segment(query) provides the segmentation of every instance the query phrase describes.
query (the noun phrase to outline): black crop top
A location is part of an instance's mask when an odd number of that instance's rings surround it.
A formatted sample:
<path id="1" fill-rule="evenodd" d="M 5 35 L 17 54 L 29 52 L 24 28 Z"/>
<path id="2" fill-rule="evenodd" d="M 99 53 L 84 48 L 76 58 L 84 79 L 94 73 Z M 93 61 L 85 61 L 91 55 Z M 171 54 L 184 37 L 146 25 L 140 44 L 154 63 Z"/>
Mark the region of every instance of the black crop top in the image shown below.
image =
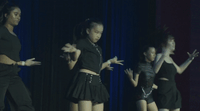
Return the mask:
<path id="1" fill-rule="evenodd" d="M 19 61 L 20 61 L 19 53 L 21 49 L 21 45 L 19 40 L 18 37 L 10 33 L 6 27 L 4 26 L 0 26 L 0 55 L 4 55 L 3 54 L 7 56 L 11 59 L 18 62 Z"/>
<path id="2" fill-rule="evenodd" d="M 175 76 L 177 72 L 177 70 L 175 66 L 174 67 L 173 63 L 168 63 L 164 61 L 157 75 L 159 79 L 160 78 L 166 78 L 171 81 L 175 81 Z"/>
<path id="3" fill-rule="evenodd" d="M 76 48 L 81 50 L 81 52 L 78 62 L 79 60 L 80 68 L 80 69 L 82 68 L 83 69 L 87 69 L 95 72 L 99 74 L 100 74 L 102 66 L 102 49 L 97 45 L 92 43 L 86 38 L 82 39 L 81 39 L 77 42 L 76 47 Z"/>
<path id="4" fill-rule="evenodd" d="M 154 83 L 155 74 L 152 67 L 151 63 L 145 62 L 140 62 L 137 67 L 137 68 L 135 72 L 136 74 L 140 74 L 138 84 L 139 88 L 140 86 L 145 87 L 152 87 Z"/>

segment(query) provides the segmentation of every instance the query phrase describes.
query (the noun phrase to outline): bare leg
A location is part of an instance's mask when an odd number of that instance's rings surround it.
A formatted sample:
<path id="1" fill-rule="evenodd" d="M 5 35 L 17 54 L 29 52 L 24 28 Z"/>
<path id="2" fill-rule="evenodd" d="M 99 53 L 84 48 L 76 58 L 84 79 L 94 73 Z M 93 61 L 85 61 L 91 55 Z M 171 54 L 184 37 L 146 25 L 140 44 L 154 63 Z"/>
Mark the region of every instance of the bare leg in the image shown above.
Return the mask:
<path id="1" fill-rule="evenodd" d="M 92 108 L 92 111 L 103 111 L 104 107 L 104 103 L 95 103 Z"/>
<path id="2" fill-rule="evenodd" d="M 158 111 L 158 109 L 155 103 L 156 102 L 152 102 L 152 103 L 147 104 L 147 107 L 148 111 Z"/>
<path id="3" fill-rule="evenodd" d="M 85 100 L 81 100 L 80 102 L 79 100 L 78 107 L 78 111 L 92 111 L 92 102 L 90 101 Z"/>
<path id="4" fill-rule="evenodd" d="M 147 102 L 144 100 L 140 100 L 136 102 L 136 104 L 138 111 L 147 111 Z"/>
<path id="5" fill-rule="evenodd" d="M 78 103 L 70 102 L 70 110 L 68 111 L 78 111 Z"/>

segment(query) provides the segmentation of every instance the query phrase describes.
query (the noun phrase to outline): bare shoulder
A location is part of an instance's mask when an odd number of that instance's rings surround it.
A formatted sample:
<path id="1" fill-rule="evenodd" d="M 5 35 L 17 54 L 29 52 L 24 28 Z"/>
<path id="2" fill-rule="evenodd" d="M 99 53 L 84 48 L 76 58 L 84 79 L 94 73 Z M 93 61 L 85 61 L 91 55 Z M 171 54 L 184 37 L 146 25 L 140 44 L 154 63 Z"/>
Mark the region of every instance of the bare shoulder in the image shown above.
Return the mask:
<path id="1" fill-rule="evenodd" d="M 157 56 L 162 56 L 162 53 L 158 53 Z"/>
<path id="2" fill-rule="evenodd" d="M 162 56 L 162 53 L 158 53 L 156 56 L 157 60 L 158 59 Z"/>
<path id="3" fill-rule="evenodd" d="M 162 54 L 163 53 L 159 53 L 156 55 L 155 62 L 155 63 L 161 58 Z"/>
<path id="4" fill-rule="evenodd" d="M 175 62 L 174 61 L 172 57 L 169 57 L 169 59 L 171 62 Z"/>

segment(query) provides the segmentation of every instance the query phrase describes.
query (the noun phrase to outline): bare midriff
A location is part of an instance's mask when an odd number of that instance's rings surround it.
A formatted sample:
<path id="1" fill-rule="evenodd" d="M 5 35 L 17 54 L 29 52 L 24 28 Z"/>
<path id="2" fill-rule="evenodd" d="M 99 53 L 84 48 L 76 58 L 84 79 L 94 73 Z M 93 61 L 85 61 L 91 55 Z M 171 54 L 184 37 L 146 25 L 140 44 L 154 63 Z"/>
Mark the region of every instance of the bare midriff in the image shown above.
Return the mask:
<path id="1" fill-rule="evenodd" d="M 99 74 L 90 70 L 86 69 L 80 69 L 79 73 L 80 72 L 82 72 L 90 74 L 99 76 Z"/>
<path id="2" fill-rule="evenodd" d="M 169 79 L 165 78 L 159 78 L 159 80 L 169 81 Z"/>
<path id="3" fill-rule="evenodd" d="M 12 64 L 16 64 L 16 61 L 13 60 L 8 57 L 9 56 L 4 55 L 0 55 L 0 63 L 12 65 Z"/>

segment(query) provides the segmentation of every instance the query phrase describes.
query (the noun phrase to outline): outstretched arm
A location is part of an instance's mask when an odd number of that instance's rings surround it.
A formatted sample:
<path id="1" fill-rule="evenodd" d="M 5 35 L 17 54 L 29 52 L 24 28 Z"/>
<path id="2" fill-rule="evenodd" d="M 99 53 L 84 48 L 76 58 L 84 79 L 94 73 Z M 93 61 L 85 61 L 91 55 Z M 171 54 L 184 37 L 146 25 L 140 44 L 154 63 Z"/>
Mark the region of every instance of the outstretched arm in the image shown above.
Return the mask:
<path id="1" fill-rule="evenodd" d="M 133 78 L 133 70 L 131 70 L 130 68 L 123 71 L 128 75 L 129 79 L 134 87 L 137 87 L 139 78 L 139 74 L 136 74 L 135 72 L 135 78 Z"/>
<path id="2" fill-rule="evenodd" d="M 34 62 L 35 58 L 30 58 L 32 59 L 28 59 L 25 61 L 16 62 L 17 65 L 24 66 L 30 66 L 41 65 L 41 62 L 39 61 L 35 61 Z"/>
<path id="3" fill-rule="evenodd" d="M 192 54 L 188 53 L 189 57 L 184 63 L 179 66 L 171 59 L 173 62 L 173 63 L 175 66 L 177 70 L 178 74 L 182 74 L 185 70 L 190 64 L 193 60 L 194 58 L 198 56 L 199 52 L 196 52 L 196 49 Z"/>

